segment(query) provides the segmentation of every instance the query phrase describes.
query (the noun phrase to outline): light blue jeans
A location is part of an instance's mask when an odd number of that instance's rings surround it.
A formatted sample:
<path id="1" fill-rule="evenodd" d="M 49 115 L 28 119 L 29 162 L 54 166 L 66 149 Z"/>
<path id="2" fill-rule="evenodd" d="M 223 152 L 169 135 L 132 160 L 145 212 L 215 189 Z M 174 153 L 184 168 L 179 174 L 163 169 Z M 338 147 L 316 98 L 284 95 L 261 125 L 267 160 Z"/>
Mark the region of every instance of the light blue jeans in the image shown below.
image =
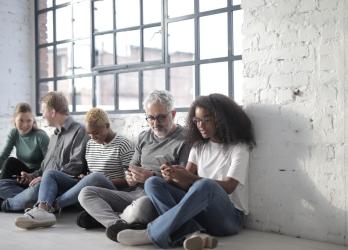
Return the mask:
<path id="1" fill-rule="evenodd" d="M 182 244 L 185 236 L 198 231 L 204 232 L 216 236 L 223 236 L 236 234 L 240 231 L 243 221 L 243 212 L 235 208 L 225 190 L 215 181 L 210 179 L 204 178 L 197 181 L 186 192 L 167 182 L 162 178 L 158 177 L 151 177 L 145 183 L 145 191 L 155 207 L 160 216 L 148 225 L 148 234 L 153 243 L 161 248 L 168 248 Z"/>
<path id="2" fill-rule="evenodd" d="M 37 202 L 47 202 L 51 207 L 55 201 L 58 208 L 63 208 L 78 203 L 78 196 L 82 188 L 89 186 L 94 186 L 101 187 L 113 190 L 115 187 L 111 181 L 101 173 L 97 172 L 85 176 L 80 180 L 72 177 L 60 171 L 54 170 L 46 170 L 43 175 L 41 181 L 38 198 Z"/>
<path id="3" fill-rule="evenodd" d="M 18 184 L 17 179 L 0 179 L 0 198 L 4 199 L 3 204 L 2 202 L 1 210 L 7 212 L 21 212 L 25 209 L 25 205 L 30 203 L 33 204 L 37 201 L 39 188 L 41 183 L 38 183 L 32 187 L 24 187 Z"/>

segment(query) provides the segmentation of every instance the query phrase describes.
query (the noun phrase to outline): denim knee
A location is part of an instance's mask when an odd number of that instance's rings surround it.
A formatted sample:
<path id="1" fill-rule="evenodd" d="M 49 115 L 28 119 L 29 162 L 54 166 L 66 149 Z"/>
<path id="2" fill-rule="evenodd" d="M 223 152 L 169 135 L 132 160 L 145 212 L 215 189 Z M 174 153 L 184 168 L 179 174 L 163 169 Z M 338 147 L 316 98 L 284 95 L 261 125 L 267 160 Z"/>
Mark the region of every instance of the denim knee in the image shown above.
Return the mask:
<path id="1" fill-rule="evenodd" d="M 195 190 L 199 192 L 203 192 L 207 194 L 207 196 L 209 192 L 210 193 L 214 192 L 216 189 L 217 188 L 221 188 L 219 184 L 214 180 L 206 178 L 202 178 L 194 182 L 190 188 L 191 190 Z"/>
<path id="2" fill-rule="evenodd" d="M 97 186 L 101 183 L 105 183 L 106 178 L 105 175 L 99 172 L 95 172 L 93 173 L 92 173 L 84 177 L 85 179 L 86 177 L 86 185 L 89 184 L 87 185 L 93 186 Z"/>
<path id="3" fill-rule="evenodd" d="M 42 179 L 43 178 L 51 178 L 55 179 L 57 171 L 58 173 L 59 171 L 51 169 L 47 170 L 46 169 L 43 173 Z"/>
<path id="4" fill-rule="evenodd" d="M 154 176 L 147 179 L 144 184 L 144 189 L 147 194 L 149 193 L 153 193 L 153 191 L 156 191 L 158 186 L 164 184 L 162 183 L 167 183 L 163 178 L 156 176 Z"/>

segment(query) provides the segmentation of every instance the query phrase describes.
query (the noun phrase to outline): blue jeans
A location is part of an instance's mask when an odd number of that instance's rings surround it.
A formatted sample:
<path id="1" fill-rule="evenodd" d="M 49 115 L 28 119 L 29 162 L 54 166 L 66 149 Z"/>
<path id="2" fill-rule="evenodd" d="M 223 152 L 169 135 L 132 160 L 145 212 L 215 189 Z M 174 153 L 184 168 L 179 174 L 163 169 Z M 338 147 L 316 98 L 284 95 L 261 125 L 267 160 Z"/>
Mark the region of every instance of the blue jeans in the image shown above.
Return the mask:
<path id="1" fill-rule="evenodd" d="M 18 184 L 18 182 L 14 179 L 0 179 L 0 198 L 4 199 L 3 204 L 2 202 L 1 210 L 7 212 L 21 212 L 25 209 L 25 205 L 29 203 L 34 203 L 37 201 L 39 188 L 40 186 L 40 182 L 32 187 L 24 187 Z"/>
<path id="2" fill-rule="evenodd" d="M 115 187 L 111 181 L 101 173 L 97 172 L 85 176 L 80 180 L 72 177 L 60 171 L 54 170 L 48 170 L 44 172 L 42 177 L 40 189 L 39 188 L 38 202 L 47 202 L 51 207 L 55 201 L 58 208 L 63 208 L 78 203 L 78 196 L 82 188 L 88 186 L 94 186 L 101 187 L 109 189 L 115 189 Z"/>
<path id="3" fill-rule="evenodd" d="M 186 235 L 199 231 L 218 236 L 223 236 L 237 234 L 240 230 L 242 226 L 243 216 L 243 212 L 235 208 L 225 190 L 214 180 L 204 178 L 196 181 L 186 192 L 166 182 L 163 178 L 157 177 L 151 177 L 145 183 L 145 191 L 155 207 L 160 216 L 148 225 L 148 234 L 153 243 L 161 248 L 173 247 L 182 243 Z"/>

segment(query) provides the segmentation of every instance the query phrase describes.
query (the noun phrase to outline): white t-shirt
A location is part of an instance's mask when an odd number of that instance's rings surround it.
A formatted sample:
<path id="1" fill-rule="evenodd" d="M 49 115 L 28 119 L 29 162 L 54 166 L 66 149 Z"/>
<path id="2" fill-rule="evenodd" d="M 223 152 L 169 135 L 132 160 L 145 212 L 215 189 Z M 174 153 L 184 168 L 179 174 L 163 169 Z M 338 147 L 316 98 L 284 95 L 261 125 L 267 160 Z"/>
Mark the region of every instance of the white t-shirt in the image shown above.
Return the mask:
<path id="1" fill-rule="evenodd" d="M 244 144 L 230 145 L 228 146 L 210 141 L 198 148 L 194 146 L 191 150 L 188 161 L 197 165 L 198 172 L 198 176 L 222 181 L 227 177 L 231 177 L 239 182 L 235 190 L 229 195 L 230 199 L 236 208 L 244 212 L 244 214 L 249 214 L 248 203 L 248 179 L 249 157 L 249 153 L 248 146 Z"/>

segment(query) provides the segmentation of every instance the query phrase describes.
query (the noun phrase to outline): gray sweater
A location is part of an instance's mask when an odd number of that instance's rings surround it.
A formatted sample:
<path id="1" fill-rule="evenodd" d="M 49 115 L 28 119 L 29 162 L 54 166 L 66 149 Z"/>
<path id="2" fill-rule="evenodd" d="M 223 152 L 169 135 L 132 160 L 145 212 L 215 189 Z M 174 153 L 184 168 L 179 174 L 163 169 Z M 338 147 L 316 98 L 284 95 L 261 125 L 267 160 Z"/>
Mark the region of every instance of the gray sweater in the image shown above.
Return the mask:
<path id="1" fill-rule="evenodd" d="M 173 165 L 177 164 L 185 166 L 187 162 L 188 157 L 190 148 L 188 146 L 185 142 L 185 131 L 183 127 L 179 125 L 177 125 L 176 129 L 165 138 L 159 138 L 155 135 L 151 129 L 144 131 L 139 135 L 137 145 L 132 159 L 130 165 L 136 166 L 140 166 L 153 171 L 160 172 L 160 167 L 161 163 L 156 158 L 156 156 L 161 155 L 165 155 Z"/>

